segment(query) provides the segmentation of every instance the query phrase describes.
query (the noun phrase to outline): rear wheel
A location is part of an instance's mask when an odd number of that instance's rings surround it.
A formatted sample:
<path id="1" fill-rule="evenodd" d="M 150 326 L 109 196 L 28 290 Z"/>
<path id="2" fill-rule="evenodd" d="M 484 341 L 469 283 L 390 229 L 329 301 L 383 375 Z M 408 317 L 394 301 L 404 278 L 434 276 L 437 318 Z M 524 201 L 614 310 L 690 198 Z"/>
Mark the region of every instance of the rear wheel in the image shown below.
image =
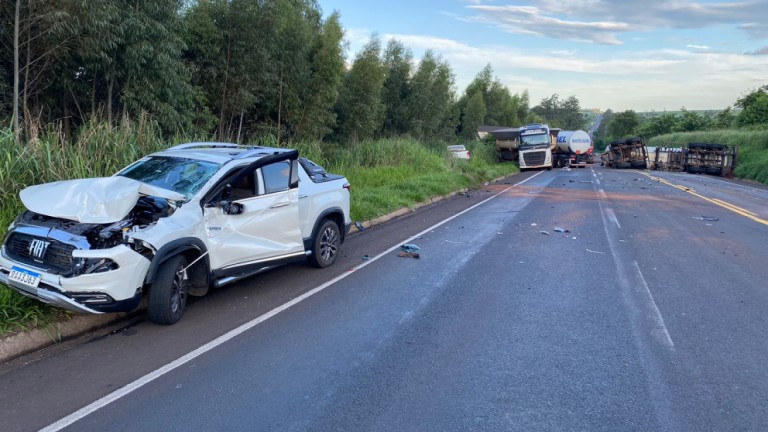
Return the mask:
<path id="1" fill-rule="evenodd" d="M 314 266 L 320 268 L 324 268 L 333 264 L 337 258 L 341 241 L 341 234 L 337 223 L 332 220 L 327 219 L 321 224 L 314 237 L 312 248 L 312 253 L 308 258 L 309 262 Z"/>
<path id="2" fill-rule="evenodd" d="M 189 283 L 186 269 L 187 259 L 182 255 L 178 255 L 171 258 L 161 265 L 150 289 L 148 303 L 148 315 L 151 322 L 162 325 L 170 325 L 178 322 L 183 314 L 187 300 Z"/>

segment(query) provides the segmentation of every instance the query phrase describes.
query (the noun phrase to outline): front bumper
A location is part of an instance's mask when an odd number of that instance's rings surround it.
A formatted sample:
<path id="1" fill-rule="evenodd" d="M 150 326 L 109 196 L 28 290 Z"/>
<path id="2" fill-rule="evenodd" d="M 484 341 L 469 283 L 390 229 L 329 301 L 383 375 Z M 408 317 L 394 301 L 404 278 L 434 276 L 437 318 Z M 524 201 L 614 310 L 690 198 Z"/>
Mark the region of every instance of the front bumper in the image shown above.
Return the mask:
<path id="1" fill-rule="evenodd" d="M 141 298 L 141 289 L 151 261 L 123 245 L 114 248 L 99 250 L 74 250 L 75 257 L 92 258 L 109 258 L 119 265 L 118 269 L 101 273 L 95 273 L 66 278 L 26 264 L 17 262 L 6 257 L 4 253 L 0 257 L 0 282 L 24 295 L 54 306 L 80 313 L 96 313 L 129 311 L 137 308 Z M 13 266 L 32 269 L 41 275 L 40 285 L 36 288 L 9 280 L 9 272 Z M 88 301 L 96 297 L 105 298 L 109 301 L 99 302 Z"/>

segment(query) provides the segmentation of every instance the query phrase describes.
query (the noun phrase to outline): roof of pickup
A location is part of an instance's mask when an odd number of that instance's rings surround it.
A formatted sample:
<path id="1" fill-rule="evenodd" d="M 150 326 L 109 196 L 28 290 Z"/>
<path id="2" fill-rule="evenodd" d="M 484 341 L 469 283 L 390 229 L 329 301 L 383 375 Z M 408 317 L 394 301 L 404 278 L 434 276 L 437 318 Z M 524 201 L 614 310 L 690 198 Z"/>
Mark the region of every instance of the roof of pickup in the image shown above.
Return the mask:
<path id="1" fill-rule="evenodd" d="M 202 160 L 223 164 L 235 159 L 250 159 L 254 160 L 265 156 L 292 151 L 292 149 L 258 146 L 252 146 L 240 145 L 232 143 L 208 142 L 194 142 L 177 145 L 169 148 L 152 154 L 149 156 L 156 156 L 179 157 L 191 159 Z"/>

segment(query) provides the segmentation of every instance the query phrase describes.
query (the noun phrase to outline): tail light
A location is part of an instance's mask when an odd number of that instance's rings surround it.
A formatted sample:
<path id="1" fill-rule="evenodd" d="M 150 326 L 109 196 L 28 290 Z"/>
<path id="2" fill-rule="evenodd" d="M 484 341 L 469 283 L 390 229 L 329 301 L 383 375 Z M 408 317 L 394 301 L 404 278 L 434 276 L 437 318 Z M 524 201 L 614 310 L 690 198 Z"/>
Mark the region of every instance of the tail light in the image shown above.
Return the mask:
<path id="1" fill-rule="evenodd" d="M 469 159 L 470 157 L 470 153 L 468 150 L 466 153 L 467 158 Z"/>

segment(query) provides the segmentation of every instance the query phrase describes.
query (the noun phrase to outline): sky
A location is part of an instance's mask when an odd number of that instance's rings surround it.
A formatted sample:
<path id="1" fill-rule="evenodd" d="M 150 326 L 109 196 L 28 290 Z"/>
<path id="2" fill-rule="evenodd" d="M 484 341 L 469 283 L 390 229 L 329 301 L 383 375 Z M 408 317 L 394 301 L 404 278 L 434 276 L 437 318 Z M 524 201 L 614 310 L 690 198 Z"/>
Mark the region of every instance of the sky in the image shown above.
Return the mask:
<path id="1" fill-rule="evenodd" d="M 480 70 L 490 62 L 496 76 L 515 94 L 528 89 L 532 106 L 556 93 L 563 99 L 575 95 L 583 108 L 646 111 L 676 111 L 683 107 L 690 110 L 718 110 L 733 105 L 738 98 L 768 83 L 768 0 L 489 0 L 318 0 L 325 16 L 336 10 L 340 13 L 348 45 L 347 56 L 349 64 L 372 34 L 378 34 L 384 43 L 393 37 L 411 49 L 417 61 L 428 48 L 449 62 L 455 74 L 457 96 L 461 95 Z"/>

